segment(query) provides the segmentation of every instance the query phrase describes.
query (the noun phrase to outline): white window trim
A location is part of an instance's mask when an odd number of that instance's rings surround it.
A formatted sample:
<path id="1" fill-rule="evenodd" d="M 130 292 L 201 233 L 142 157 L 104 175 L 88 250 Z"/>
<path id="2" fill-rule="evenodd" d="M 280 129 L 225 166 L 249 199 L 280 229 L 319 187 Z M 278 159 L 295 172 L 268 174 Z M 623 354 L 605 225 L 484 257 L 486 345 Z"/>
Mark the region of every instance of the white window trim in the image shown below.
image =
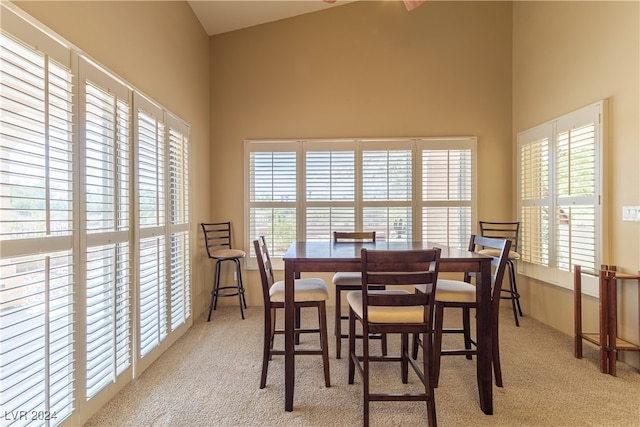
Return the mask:
<path id="1" fill-rule="evenodd" d="M 522 179 L 521 162 L 522 146 L 533 140 L 547 137 L 549 142 L 549 181 L 547 186 L 550 190 L 548 199 L 544 203 L 548 208 L 550 212 L 557 212 L 558 208 L 555 186 L 556 156 L 556 138 L 559 133 L 573 127 L 572 123 L 576 121 L 582 123 L 585 116 L 593 120 L 595 127 L 596 170 L 595 175 L 595 241 L 595 267 L 607 262 L 606 251 L 607 246 L 606 219 L 606 212 L 603 207 L 606 206 L 605 178 L 607 122 L 608 100 L 602 100 L 529 129 L 518 133 L 517 172 L 517 180 L 518 186 L 517 195 L 519 220 L 523 223 L 522 208 L 526 205 L 522 197 Z M 518 273 L 531 278 L 567 289 L 573 290 L 573 266 L 570 266 L 571 271 L 564 271 L 556 267 L 556 249 L 555 244 L 549 246 L 549 266 L 539 265 L 521 260 L 517 262 Z M 597 297 L 599 293 L 597 279 L 586 276 L 583 280 L 583 293 L 589 295 Z M 550 223 L 549 242 L 556 242 L 555 224 Z"/>
<path id="2" fill-rule="evenodd" d="M 398 148 L 412 150 L 412 198 L 409 202 L 384 200 L 378 203 L 384 206 L 409 206 L 412 211 L 412 239 L 418 241 L 422 240 L 422 209 L 426 207 L 453 206 L 465 205 L 470 207 L 469 234 L 474 233 L 477 223 L 477 137 L 453 137 L 381 138 L 296 139 L 286 140 L 246 140 L 244 157 L 245 195 L 245 246 L 249 255 L 245 260 L 245 268 L 256 269 L 252 238 L 250 213 L 252 205 L 250 201 L 251 180 L 250 159 L 251 153 L 262 151 L 266 152 L 281 151 L 295 152 L 297 160 L 297 182 L 296 195 L 303 194 L 305 180 L 301 174 L 304 170 L 304 154 L 306 150 L 322 148 L 323 150 L 340 149 L 355 150 L 355 163 L 361 162 L 364 148 L 380 147 L 381 151 Z M 470 198 L 469 202 L 447 201 L 422 201 L 422 179 L 421 150 L 451 150 L 462 149 L 471 151 Z M 379 202 L 362 202 L 362 169 L 357 167 L 355 176 L 356 200 L 352 203 L 356 208 L 355 227 L 360 230 L 362 223 L 362 206 L 368 203 L 374 206 Z M 306 225 L 304 212 L 305 202 L 298 197 L 294 200 L 288 205 L 296 209 L 296 240 L 305 240 Z M 281 257 L 272 255 L 273 269 L 283 269 Z M 262 202 L 265 207 L 281 207 L 282 203 L 273 202 L 270 206 L 267 202 Z M 326 202 L 324 206 L 341 206 L 341 202 Z M 469 238 L 465 238 L 463 244 L 465 248 Z"/>

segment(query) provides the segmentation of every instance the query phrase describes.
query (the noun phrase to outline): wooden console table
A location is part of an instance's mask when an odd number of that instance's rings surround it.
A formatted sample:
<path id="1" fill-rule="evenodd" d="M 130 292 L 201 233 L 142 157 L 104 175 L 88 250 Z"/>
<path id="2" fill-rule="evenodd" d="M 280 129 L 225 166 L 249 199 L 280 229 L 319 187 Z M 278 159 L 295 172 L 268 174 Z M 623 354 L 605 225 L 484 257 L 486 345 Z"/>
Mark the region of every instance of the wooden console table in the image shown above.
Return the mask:
<path id="1" fill-rule="evenodd" d="M 583 339 L 598 346 L 600 350 L 600 371 L 616 377 L 616 356 L 618 351 L 640 351 L 640 335 L 638 344 L 634 344 L 617 337 L 617 280 L 631 280 L 637 282 L 638 290 L 638 307 L 640 307 L 640 273 L 636 275 L 616 271 L 616 266 L 608 265 L 602 265 L 599 271 L 582 269 L 580 265 L 574 265 L 574 299 L 575 333 L 574 356 L 582 359 L 582 349 Z M 582 297 L 581 286 L 582 274 L 599 277 L 599 333 L 586 333 L 582 331 Z M 640 313 L 639 315 L 639 332 L 640 330 Z"/>

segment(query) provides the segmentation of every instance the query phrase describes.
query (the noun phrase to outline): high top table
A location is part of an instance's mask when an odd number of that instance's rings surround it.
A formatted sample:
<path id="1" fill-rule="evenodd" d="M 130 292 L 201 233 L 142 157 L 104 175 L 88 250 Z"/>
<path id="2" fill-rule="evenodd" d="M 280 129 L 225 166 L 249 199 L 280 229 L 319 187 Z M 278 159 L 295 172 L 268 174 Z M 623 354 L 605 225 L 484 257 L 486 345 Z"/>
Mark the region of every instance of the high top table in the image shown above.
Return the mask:
<path id="1" fill-rule="evenodd" d="M 479 307 L 476 314 L 477 342 L 477 378 L 480 408 L 487 415 L 493 414 L 492 386 L 491 278 L 491 257 L 468 251 L 449 247 L 429 242 L 393 242 L 383 241 L 371 242 L 335 243 L 331 241 L 293 242 L 283 257 L 285 270 L 285 411 L 292 411 L 295 382 L 294 328 L 295 322 L 294 297 L 294 280 L 303 272 L 330 272 L 361 271 L 360 253 L 362 248 L 370 250 L 396 250 L 441 248 L 440 272 L 476 272 L 476 296 Z"/>

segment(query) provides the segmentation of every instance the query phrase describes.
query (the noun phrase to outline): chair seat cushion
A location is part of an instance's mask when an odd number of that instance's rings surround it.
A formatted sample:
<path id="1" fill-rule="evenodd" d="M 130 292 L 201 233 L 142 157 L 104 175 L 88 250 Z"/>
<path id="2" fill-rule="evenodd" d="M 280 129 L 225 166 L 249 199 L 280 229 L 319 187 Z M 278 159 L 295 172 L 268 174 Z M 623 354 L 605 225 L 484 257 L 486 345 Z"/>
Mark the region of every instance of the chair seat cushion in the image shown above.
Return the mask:
<path id="1" fill-rule="evenodd" d="M 435 302 L 448 302 L 471 303 L 476 303 L 476 287 L 473 285 L 463 281 L 442 279 L 437 281 L 436 290 L 436 295 Z"/>
<path id="2" fill-rule="evenodd" d="M 360 272 L 338 272 L 334 274 L 332 281 L 335 286 L 339 286 L 360 287 L 362 282 L 362 277 Z"/>
<path id="3" fill-rule="evenodd" d="M 211 252 L 212 258 L 221 259 L 225 259 L 242 258 L 246 255 L 245 251 L 236 249 L 219 249 Z"/>
<path id="4" fill-rule="evenodd" d="M 424 310 L 423 306 L 411 306 L 407 307 L 401 306 L 368 306 L 368 321 L 371 323 L 392 323 L 396 324 L 411 323 L 424 323 Z M 347 300 L 355 312 L 361 317 L 363 316 L 363 304 L 362 291 L 352 291 L 347 294 Z M 388 291 L 370 291 L 369 294 L 379 293 L 396 294 L 410 294 L 405 290 L 390 290 Z"/>
<path id="5" fill-rule="evenodd" d="M 482 249 L 477 252 L 484 255 L 488 255 L 494 257 L 499 257 L 500 255 L 500 250 L 496 249 L 486 248 L 488 249 Z M 512 260 L 517 260 L 521 257 L 519 253 L 515 251 L 509 251 L 509 255 L 508 258 Z"/>
<path id="6" fill-rule="evenodd" d="M 326 301 L 328 299 L 329 295 L 328 289 L 324 280 L 317 278 L 304 278 L 295 280 L 294 302 Z M 284 281 L 278 281 L 272 285 L 269 291 L 270 300 L 273 302 L 285 302 Z"/>

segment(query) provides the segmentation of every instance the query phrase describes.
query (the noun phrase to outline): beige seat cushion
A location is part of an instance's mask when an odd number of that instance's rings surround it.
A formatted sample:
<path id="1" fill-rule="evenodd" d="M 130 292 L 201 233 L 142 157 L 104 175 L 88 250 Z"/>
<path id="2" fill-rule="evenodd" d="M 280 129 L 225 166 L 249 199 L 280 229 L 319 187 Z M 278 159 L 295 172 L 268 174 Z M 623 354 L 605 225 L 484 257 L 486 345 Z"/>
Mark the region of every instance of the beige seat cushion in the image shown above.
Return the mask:
<path id="1" fill-rule="evenodd" d="M 361 286 L 362 281 L 361 277 L 362 277 L 360 272 L 336 272 L 333 277 L 333 284 L 337 286 L 351 286 L 349 287 Z"/>
<path id="2" fill-rule="evenodd" d="M 211 256 L 214 258 L 222 259 L 237 258 L 241 258 L 245 257 L 246 253 L 244 251 L 236 249 L 219 249 L 211 252 Z"/>
<path id="3" fill-rule="evenodd" d="M 370 323 L 420 323 L 424 322 L 424 308 L 420 306 L 398 307 L 376 306 L 368 306 L 368 319 Z M 352 291 L 347 294 L 347 299 L 350 305 L 357 314 L 361 317 L 363 316 L 363 304 L 361 291 Z M 369 294 L 382 293 L 409 294 L 407 290 L 391 290 L 387 291 L 370 291 Z"/>
<path id="4" fill-rule="evenodd" d="M 442 279 L 437 281 L 436 290 L 436 302 L 451 302 L 472 303 L 476 303 L 476 288 L 475 286 L 463 281 Z"/>
<path id="5" fill-rule="evenodd" d="M 490 248 L 486 249 L 482 249 L 477 252 L 484 255 L 488 255 L 494 257 L 499 257 L 501 251 L 497 249 L 493 249 Z M 509 259 L 513 260 L 517 260 L 520 259 L 520 255 L 518 252 L 514 251 L 510 251 L 509 254 Z"/>
<path id="6" fill-rule="evenodd" d="M 317 278 L 305 278 L 295 280 L 295 295 L 294 300 L 297 302 L 322 301 L 326 301 L 329 296 L 329 292 L 324 280 Z M 270 299 L 273 302 L 285 302 L 284 281 L 278 281 L 272 285 L 269 291 Z"/>

